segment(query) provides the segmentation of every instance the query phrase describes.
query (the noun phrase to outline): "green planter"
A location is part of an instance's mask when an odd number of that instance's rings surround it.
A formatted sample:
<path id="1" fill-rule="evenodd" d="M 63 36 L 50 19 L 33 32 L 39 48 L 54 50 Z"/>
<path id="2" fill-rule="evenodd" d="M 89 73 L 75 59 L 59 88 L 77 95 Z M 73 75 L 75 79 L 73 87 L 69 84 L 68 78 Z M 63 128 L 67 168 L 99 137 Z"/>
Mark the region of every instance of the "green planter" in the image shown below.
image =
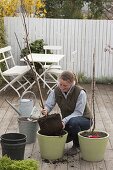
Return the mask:
<path id="1" fill-rule="evenodd" d="M 37 134 L 38 139 L 38 143 L 39 145 L 41 157 L 44 159 L 53 160 L 59 159 L 63 157 L 64 149 L 67 137 L 67 133 L 68 132 L 64 131 L 64 135 L 60 136 L 51 136 L 41 135 L 39 130 Z"/>
<path id="2" fill-rule="evenodd" d="M 84 131 L 82 131 L 78 133 L 80 147 L 81 153 L 82 158 L 87 161 L 102 161 L 104 159 L 104 155 L 106 148 L 108 140 L 109 134 L 103 131 L 100 131 L 100 132 L 105 134 L 105 137 L 97 138 L 91 138 L 85 137 L 81 135 Z M 98 133 L 99 133 L 99 131 L 95 131 Z"/>

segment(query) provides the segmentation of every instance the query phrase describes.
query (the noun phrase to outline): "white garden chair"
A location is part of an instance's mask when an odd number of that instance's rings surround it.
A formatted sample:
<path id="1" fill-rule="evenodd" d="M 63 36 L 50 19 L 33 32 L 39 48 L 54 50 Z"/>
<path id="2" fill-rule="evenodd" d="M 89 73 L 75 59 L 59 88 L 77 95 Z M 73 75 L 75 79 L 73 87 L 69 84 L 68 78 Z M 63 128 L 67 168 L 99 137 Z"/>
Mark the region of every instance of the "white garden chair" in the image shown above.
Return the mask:
<path id="1" fill-rule="evenodd" d="M 29 72 L 31 70 L 30 66 L 26 65 L 22 66 L 18 65 L 16 65 L 11 51 L 11 46 L 6 46 L 8 47 L 1 48 L 0 51 L 0 73 L 3 79 L 7 84 L 5 84 L 5 85 L 1 90 L 0 88 L 0 92 L 4 90 L 5 91 L 7 87 L 9 87 L 10 86 L 18 95 L 20 98 L 20 93 L 19 91 L 22 87 L 24 90 L 25 91 L 27 87 L 27 91 L 28 90 L 30 86 L 31 89 L 31 84 L 29 80 L 25 77 L 25 74 Z M 3 70 L 1 67 L 3 63 L 5 69 Z"/>
<path id="2" fill-rule="evenodd" d="M 62 72 L 61 67 L 59 63 L 59 62 L 51 66 L 51 68 L 46 72 L 48 73 L 44 75 L 44 80 L 48 83 L 56 84 L 56 78 L 55 80 L 54 75 L 56 76 L 60 75 L 58 74 Z M 62 46 L 48 45 L 44 45 L 46 46 L 43 46 L 44 51 L 45 49 L 45 53 L 46 55 L 48 50 L 50 50 L 53 54 L 54 52 L 59 53 L 59 52 L 62 48 Z M 44 69 L 48 69 L 50 67 L 49 63 L 44 63 L 43 67 Z M 46 80 L 46 75 L 49 75 L 49 78 L 47 79 Z M 45 85 L 43 84 L 44 89 L 45 87 Z M 51 88 L 54 88 L 54 84 L 53 87 Z"/>
<path id="3" fill-rule="evenodd" d="M 57 84 L 57 78 L 64 70 L 61 69 L 58 69 L 54 67 L 48 70 L 48 72 L 47 72 L 50 77 L 52 77 L 52 79 L 54 79 L 54 83 L 56 83 L 51 87 L 51 89 L 54 89 Z M 71 53 L 71 60 L 70 60 L 70 63 L 68 63 L 68 67 L 67 67 L 67 70 L 72 71 L 73 72 L 73 65 L 75 61 L 75 57 L 77 53 L 77 50 L 74 51 Z M 77 75 L 76 75 L 76 78 L 78 82 Z M 54 77 L 54 76 L 56 76 Z M 54 65 L 53 66 L 54 66 Z M 55 77 L 56 77 L 56 78 Z"/>
<path id="4" fill-rule="evenodd" d="M 62 48 L 62 46 L 56 46 L 52 45 L 54 46 L 48 45 L 44 45 L 46 46 L 43 46 L 44 51 L 45 49 L 45 54 L 47 54 L 47 50 L 50 50 L 53 54 L 54 52 L 59 53 L 59 50 L 63 49 Z M 53 68 L 57 69 L 61 69 L 61 67 L 59 63 L 60 62 L 57 63 L 53 65 L 52 65 L 51 69 L 55 69 Z M 44 68 L 47 69 L 48 69 L 50 65 L 46 63 L 44 63 Z"/>

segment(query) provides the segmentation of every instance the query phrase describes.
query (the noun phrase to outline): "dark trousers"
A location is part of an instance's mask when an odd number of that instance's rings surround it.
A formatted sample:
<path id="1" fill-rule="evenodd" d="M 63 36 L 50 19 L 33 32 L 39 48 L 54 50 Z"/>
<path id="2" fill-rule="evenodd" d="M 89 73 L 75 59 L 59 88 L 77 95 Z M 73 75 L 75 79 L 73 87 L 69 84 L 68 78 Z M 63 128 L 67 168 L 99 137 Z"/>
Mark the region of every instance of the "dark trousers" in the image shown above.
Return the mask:
<path id="1" fill-rule="evenodd" d="M 65 129 L 68 133 L 67 141 L 66 141 L 67 143 L 71 141 L 73 141 L 73 145 L 75 145 L 75 147 L 79 147 L 78 132 L 82 131 L 83 130 L 88 130 L 92 124 L 92 121 L 91 120 L 81 116 L 77 116 L 79 117 L 74 117 L 69 120 L 65 127 Z"/>

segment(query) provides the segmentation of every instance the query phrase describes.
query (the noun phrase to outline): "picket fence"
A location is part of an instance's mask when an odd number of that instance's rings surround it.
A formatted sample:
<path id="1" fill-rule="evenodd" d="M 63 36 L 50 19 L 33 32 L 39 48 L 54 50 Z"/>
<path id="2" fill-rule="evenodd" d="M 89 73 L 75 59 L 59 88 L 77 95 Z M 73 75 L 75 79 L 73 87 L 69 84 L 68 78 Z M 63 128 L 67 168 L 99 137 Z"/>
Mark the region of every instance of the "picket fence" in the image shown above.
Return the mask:
<path id="1" fill-rule="evenodd" d="M 69 69 L 73 70 L 75 72 L 79 73 L 83 73 L 85 76 L 90 77 L 92 76 L 92 58 L 94 50 L 95 50 L 96 60 L 96 77 L 98 78 L 105 77 L 109 77 L 109 78 L 113 77 L 113 54 L 105 51 L 106 46 L 109 45 L 113 48 L 113 21 L 111 20 L 94 20 L 66 19 L 50 19 L 45 18 L 41 19 L 33 18 L 26 18 L 27 30 L 28 28 L 29 36 L 29 42 L 32 42 L 38 39 L 43 39 L 45 43 L 45 44 L 52 45 L 60 45 L 63 47 L 61 53 L 65 55 L 64 59 L 60 63 L 62 67 L 64 70 Z M 25 34 L 22 22 L 22 18 L 20 17 L 5 17 L 4 20 L 5 27 L 8 44 L 12 46 L 13 53 L 18 64 L 20 61 L 20 51 L 15 35 L 16 32 L 21 48 L 25 48 Z M 74 55 L 72 55 L 73 50 L 74 51 L 77 50 L 77 53 Z"/>

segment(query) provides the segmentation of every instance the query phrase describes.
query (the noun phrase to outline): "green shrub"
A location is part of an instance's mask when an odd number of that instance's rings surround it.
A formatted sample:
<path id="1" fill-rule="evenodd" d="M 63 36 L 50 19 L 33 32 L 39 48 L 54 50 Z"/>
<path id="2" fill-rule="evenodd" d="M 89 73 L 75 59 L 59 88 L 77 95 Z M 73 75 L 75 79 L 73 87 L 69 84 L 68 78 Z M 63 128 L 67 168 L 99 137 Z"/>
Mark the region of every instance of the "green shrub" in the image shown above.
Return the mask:
<path id="1" fill-rule="evenodd" d="M 102 77 L 104 76 L 101 77 L 96 79 L 96 83 L 99 84 L 113 84 L 113 77 L 109 78 L 110 77 Z"/>
<path id="2" fill-rule="evenodd" d="M 9 158 L 5 156 L 1 158 L 0 159 L 0 170 L 8 170 L 9 166 L 12 164 L 12 160 Z"/>
<path id="3" fill-rule="evenodd" d="M 31 159 L 23 160 L 12 160 L 6 156 L 2 156 L 4 157 L 0 158 L 0 170 L 39 170 L 40 169 L 39 162 L 35 160 Z"/>
<path id="4" fill-rule="evenodd" d="M 86 77 L 84 74 L 85 73 L 78 73 L 77 78 L 78 76 L 78 82 L 81 83 L 87 83 L 85 84 L 90 83 L 91 83 L 91 78 Z"/>
<path id="5" fill-rule="evenodd" d="M 103 77 L 103 76 L 99 78 L 96 78 L 96 84 L 113 84 L 113 77 L 109 78 L 110 77 Z M 85 84 L 90 83 L 92 82 L 90 81 L 92 81 L 90 77 L 87 77 L 83 74 L 85 73 L 79 73 L 77 74 L 78 80 L 78 81 L 80 84 L 85 83 Z"/>
<path id="6" fill-rule="evenodd" d="M 30 44 L 30 49 L 32 53 L 40 53 L 44 54 L 45 53 L 43 47 L 45 44 L 44 45 L 44 40 L 43 39 L 39 39 L 35 41 Z M 25 47 L 25 48 L 21 50 L 21 57 L 23 57 L 29 54 L 29 51 L 27 47 Z M 38 63 L 35 63 L 35 66 L 38 73 L 39 71 L 39 69 L 43 67 Z M 47 53 L 51 53 L 51 51 L 49 50 L 47 50 Z"/>
<path id="7" fill-rule="evenodd" d="M 4 26 L 4 22 L 3 18 L 0 18 L 0 48 L 2 48 L 6 46 L 6 39 Z M 1 76 L 0 77 L 0 87 L 3 82 L 3 80 Z M 0 68 L 3 69 L 4 69 L 4 67 L 3 62 L 1 65 L 0 63 Z M 0 54 L 0 60 L 2 56 Z"/>
<path id="8" fill-rule="evenodd" d="M 32 53 L 44 53 L 43 45 L 44 46 L 45 45 L 43 39 L 38 39 L 40 40 L 37 40 L 33 42 L 30 44 L 30 48 Z M 21 57 L 23 57 L 29 54 L 29 51 L 27 47 L 23 48 L 25 49 L 22 49 L 21 53 Z"/>
<path id="9" fill-rule="evenodd" d="M 5 45 L 6 47 L 6 39 L 4 26 L 4 22 L 3 18 L 0 18 L 0 48 L 4 47 Z"/>

